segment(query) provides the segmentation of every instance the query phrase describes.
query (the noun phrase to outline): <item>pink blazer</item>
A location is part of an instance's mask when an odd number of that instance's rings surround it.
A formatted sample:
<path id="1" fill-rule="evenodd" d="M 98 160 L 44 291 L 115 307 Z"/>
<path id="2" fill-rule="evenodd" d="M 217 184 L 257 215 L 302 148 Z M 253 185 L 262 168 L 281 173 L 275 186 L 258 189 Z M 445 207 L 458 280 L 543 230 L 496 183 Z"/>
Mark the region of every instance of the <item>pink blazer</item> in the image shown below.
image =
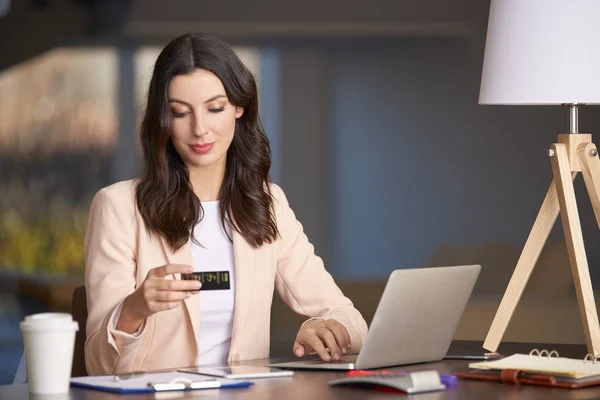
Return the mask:
<path id="1" fill-rule="evenodd" d="M 189 242 L 175 253 L 163 238 L 147 232 L 135 203 L 133 180 L 116 183 L 99 191 L 92 202 L 85 240 L 85 255 L 86 263 L 85 284 L 87 293 L 88 315 L 86 330 L 85 356 L 88 373 L 92 375 L 121 373 L 136 370 L 152 370 L 194 365 L 197 357 L 197 332 L 201 329 L 199 296 L 192 296 L 180 307 L 154 314 L 147 319 L 138 335 L 130 335 L 113 329 L 118 310 L 124 299 L 142 283 L 150 269 L 170 263 L 193 265 Z M 339 289 L 309 242 L 280 188 L 273 184 L 271 188 L 274 198 L 276 224 L 282 237 L 257 249 L 251 247 L 242 236 L 234 232 L 233 241 L 236 276 L 234 320 L 229 358 L 230 362 L 248 359 L 265 358 L 269 356 L 270 313 L 274 289 L 294 311 L 303 315 L 335 319 L 346 327 L 351 337 L 352 353 L 358 352 L 366 335 L 367 327 L 361 315 Z"/>

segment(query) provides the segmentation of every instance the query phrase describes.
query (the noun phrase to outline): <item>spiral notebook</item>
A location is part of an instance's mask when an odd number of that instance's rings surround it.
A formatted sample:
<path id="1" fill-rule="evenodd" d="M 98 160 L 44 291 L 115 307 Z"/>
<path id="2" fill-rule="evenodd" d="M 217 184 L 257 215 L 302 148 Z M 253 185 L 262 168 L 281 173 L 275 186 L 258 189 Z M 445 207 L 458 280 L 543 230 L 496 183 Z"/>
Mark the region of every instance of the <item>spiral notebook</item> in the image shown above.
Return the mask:
<path id="1" fill-rule="evenodd" d="M 557 351 L 540 350 L 534 349 L 528 354 L 515 354 L 496 361 L 471 363 L 468 367 L 483 370 L 516 370 L 530 373 L 545 374 L 574 379 L 581 379 L 595 377 L 600 378 L 600 357 L 593 358 L 589 353 L 584 359 L 576 359 L 560 357 Z"/>
<path id="2" fill-rule="evenodd" d="M 534 349 L 528 354 L 516 354 L 496 361 L 469 363 L 471 370 L 467 372 L 457 372 L 453 374 L 460 378 L 500 382 L 506 384 L 521 384 L 574 389 L 600 385 L 600 357 L 594 357 L 588 354 L 584 359 L 576 359 L 560 357 L 557 351 L 540 350 Z"/>

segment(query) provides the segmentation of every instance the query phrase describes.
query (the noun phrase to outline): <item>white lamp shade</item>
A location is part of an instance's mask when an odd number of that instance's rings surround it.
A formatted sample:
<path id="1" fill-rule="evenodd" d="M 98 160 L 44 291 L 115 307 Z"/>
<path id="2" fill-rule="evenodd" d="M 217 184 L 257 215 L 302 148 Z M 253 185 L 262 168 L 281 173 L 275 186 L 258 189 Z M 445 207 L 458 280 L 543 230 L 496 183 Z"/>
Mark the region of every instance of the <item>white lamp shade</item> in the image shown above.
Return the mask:
<path id="1" fill-rule="evenodd" d="M 480 91 L 479 104 L 543 105 L 573 103 L 600 104 L 600 0 L 491 0 L 490 11 Z"/>

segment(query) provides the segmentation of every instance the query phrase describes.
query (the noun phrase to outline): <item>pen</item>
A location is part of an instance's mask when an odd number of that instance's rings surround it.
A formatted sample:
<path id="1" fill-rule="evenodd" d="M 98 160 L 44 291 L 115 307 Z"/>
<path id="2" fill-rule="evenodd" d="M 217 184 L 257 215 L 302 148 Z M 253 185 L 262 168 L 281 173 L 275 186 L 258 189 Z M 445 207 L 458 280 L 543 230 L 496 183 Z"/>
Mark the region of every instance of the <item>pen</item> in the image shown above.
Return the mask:
<path id="1" fill-rule="evenodd" d="M 156 391 L 167 391 L 191 389 L 203 389 L 218 388 L 222 386 L 222 382 L 218 380 L 214 379 L 208 379 L 200 381 L 192 381 L 188 379 L 184 378 L 177 378 L 167 382 L 150 382 L 146 385 Z"/>
<path id="2" fill-rule="evenodd" d="M 164 382 L 156 383 L 148 382 L 147 386 L 158 392 L 159 391 L 165 391 L 184 390 L 187 388 L 186 384 L 181 382 Z"/>
<path id="3" fill-rule="evenodd" d="M 359 377 L 379 375 L 389 375 L 406 376 L 410 374 L 403 371 L 378 371 L 356 370 L 351 370 L 353 371 L 348 371 L 346 375 L 349 377 Z M 448 387 L 456 387 L 458 379 L 457 377 L 451 374 L 439 374 L 441 383 Z"/>
<path id="4" fill-rule="evenodd" d="M 132 372 L 118 375 L 115 375 L 114 378 L 115 381 L 119 381 L 133 379 L 145 376 L 147 372 L 141 371 L 136 371 Z"/>

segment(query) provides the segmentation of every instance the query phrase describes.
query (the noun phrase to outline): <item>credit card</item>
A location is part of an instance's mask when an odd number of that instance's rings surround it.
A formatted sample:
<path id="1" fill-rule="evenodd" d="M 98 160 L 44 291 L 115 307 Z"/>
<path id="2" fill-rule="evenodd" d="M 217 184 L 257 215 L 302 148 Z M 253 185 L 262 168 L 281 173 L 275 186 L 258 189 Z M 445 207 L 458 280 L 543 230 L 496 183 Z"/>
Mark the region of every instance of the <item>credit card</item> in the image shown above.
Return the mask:
<path id="1" fill-rule="evenodd" d="M 196 280 L 201 282 L 202 286 L 200 290 L 230 290 L 230 276 L 229 271 L 212 271 L 208 272 L 195 272 L 188 274 L 181 274 L 181 280 Z"/>

